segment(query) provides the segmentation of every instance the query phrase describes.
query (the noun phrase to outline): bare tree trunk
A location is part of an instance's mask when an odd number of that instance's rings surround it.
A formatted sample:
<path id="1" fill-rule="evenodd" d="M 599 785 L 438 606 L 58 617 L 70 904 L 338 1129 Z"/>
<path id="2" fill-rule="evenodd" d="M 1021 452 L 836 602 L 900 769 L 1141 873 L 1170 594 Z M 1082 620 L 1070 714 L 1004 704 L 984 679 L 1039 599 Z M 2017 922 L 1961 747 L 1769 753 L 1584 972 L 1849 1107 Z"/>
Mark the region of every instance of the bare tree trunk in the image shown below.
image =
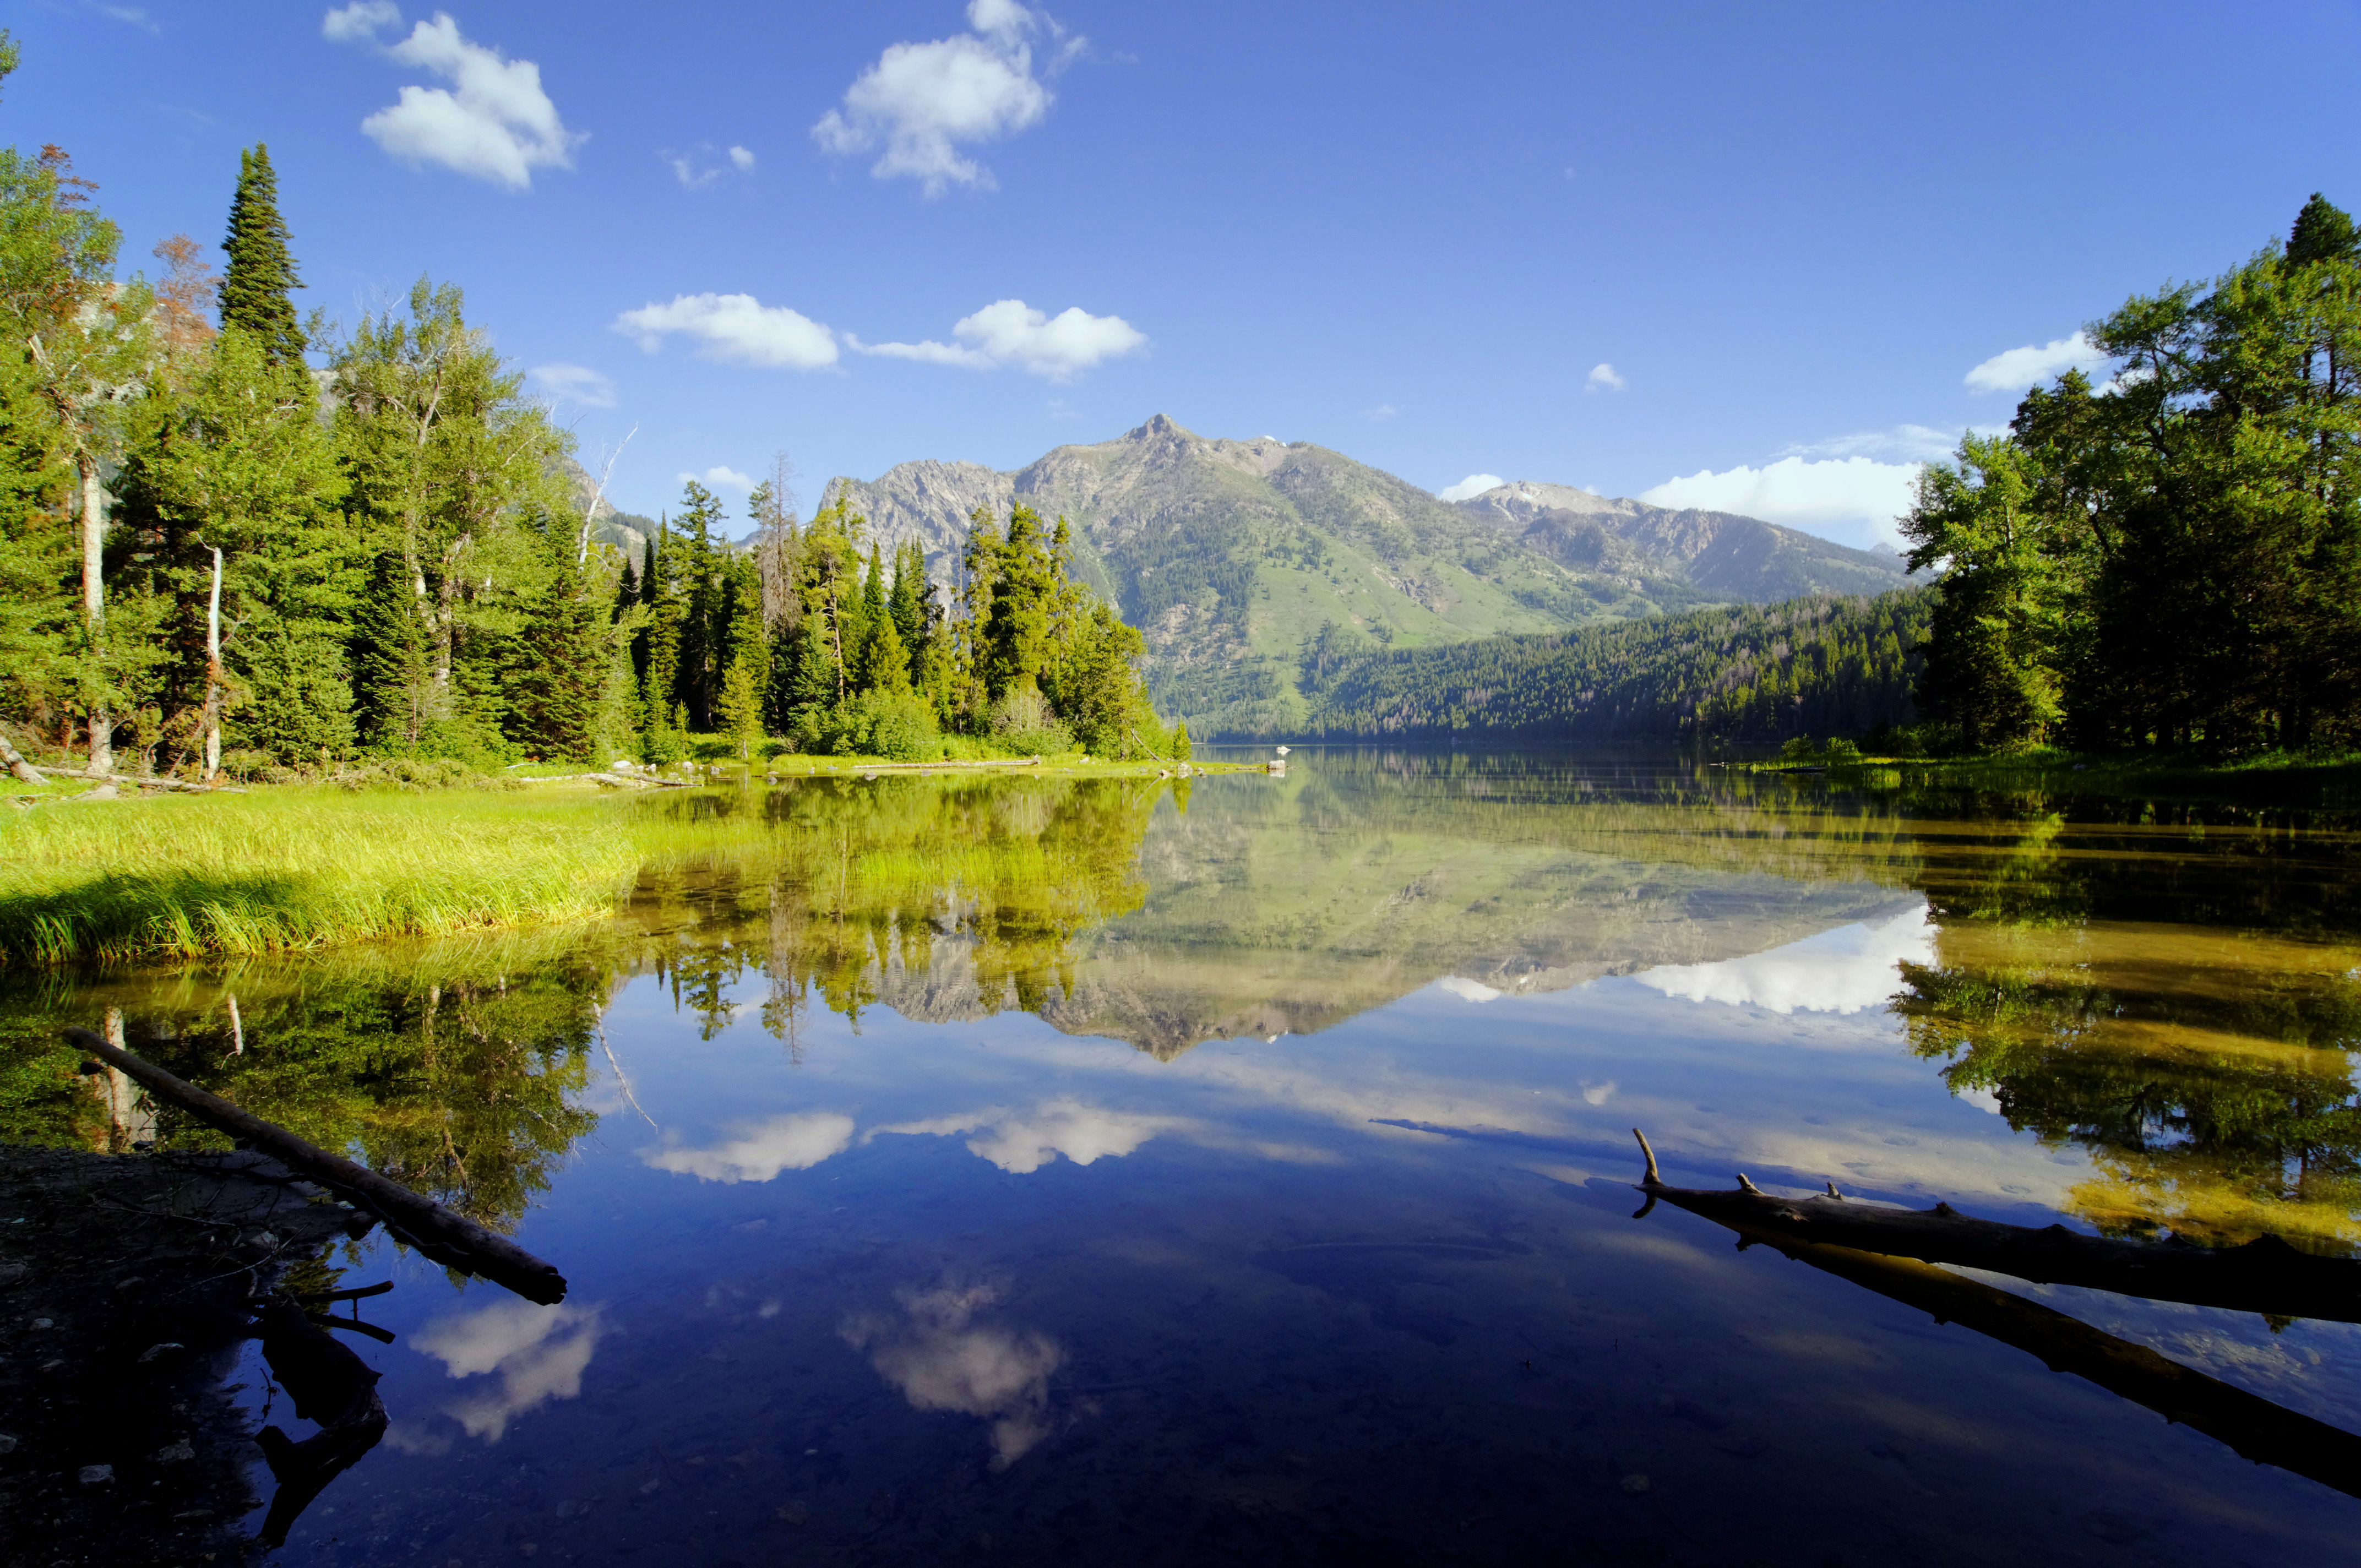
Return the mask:
<path id="1" fill-rule="evenodd" d="M 220 602 L 223 563 L 221 550 L 214 546 L 211 593 L 209 601 L 203 770 L 202 778 L 210 783 L 219 772 L 222 674 L 220 659 Z"/>
<path id="2" fill-rule="evenodd" d="M 81 532 L 82 595 L 86 630 L 93 657 L 102 648 L 104 634 L 104 617 L 103 546 L 105 517 L 104 491 L 95 460 L 86 451 L 76 457 L 81 485 Z M 88 710 L 89 768 L 101 776 L 112 771 L 112 718 L 103 697 Z"/>
<path id="3" fill-rule="evenodd" d="M 606 458 L 598 483 L 589 504 L 586 509 L 577 550 L 577 566 L 587 562 L 587 552 L 597 507 L 602 502 L 604 491 L 610 477 L 613 467 L 637 430 L 636 423 L 618 446 L 614 454 Z"/>

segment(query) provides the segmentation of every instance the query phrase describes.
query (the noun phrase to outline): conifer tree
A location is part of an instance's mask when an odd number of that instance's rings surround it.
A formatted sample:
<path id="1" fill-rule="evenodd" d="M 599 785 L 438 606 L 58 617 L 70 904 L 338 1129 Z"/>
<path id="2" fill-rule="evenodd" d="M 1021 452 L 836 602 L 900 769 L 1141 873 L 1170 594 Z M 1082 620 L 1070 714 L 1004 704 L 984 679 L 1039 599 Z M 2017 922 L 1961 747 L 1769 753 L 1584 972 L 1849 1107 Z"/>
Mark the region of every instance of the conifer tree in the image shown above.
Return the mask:
<path id="1" fill-rule="evenodd" d="M 245 328 L 262 343 L 269 358 L 283 364 L 300 363 L 307 345 L 290 295 L 302 286 L 291 251 L 289 232 L 278 208 L 276 179 L 263 143 L 241 153 L 241 170 L 233 202 L 224 249 L 229 258 L 219 295 L 223 326 Z"/>

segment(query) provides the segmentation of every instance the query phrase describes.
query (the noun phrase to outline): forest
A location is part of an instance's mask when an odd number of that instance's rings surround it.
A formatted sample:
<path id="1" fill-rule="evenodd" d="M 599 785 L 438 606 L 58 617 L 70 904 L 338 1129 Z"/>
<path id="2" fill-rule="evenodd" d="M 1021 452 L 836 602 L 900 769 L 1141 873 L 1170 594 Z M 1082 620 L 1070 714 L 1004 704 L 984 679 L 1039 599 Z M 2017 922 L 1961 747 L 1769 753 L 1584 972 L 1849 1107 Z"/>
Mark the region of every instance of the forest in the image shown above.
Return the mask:
<path id="1" fill-rule="evenodd" d="M 2350 748 L 2361 735 L 2361 234 L 2346 213 L 2313 194 L 2283 243 L 2273 242 L 2208 284 L 2178 283 L 2132 297 L 2084 334 L 2116 367 L 2103 382 L 2072 370 L 2026 395 L 2004 433 L 1966 436 L 1951 463 L 1928 466 L 1905 525 L 1914 569 L 1940 568 L 1941 587 L 1917 700 L 1931 732 L 1953 749 L 1994 751 L 2058 742 L 2090 751 L 2165 749 L 2226 757 L 2275 749 L 2296 752 Z"/>
<path id="2" fill-rule="evenodd" d="M 922 759 L 949 750 L 1185 757 L 1188 739 L 1159 723 L 1137 679 L 1141 638 L 1077 579 L 1068 529 L 1017 505 L 1006 519 L 976 514 L 955 585 L 938 587 L 915 548 L 886 554 L 842 505 L 798 520 L 785 473 L 754 491 L 739 541 L 717 497 L 694 482 L 635 560 L 597 540 L 567 461 L 575 444 L 467 317 L 460 288 L 421 279 L 405 304 L 344 330 L 292 302 L 302 285 L 266 147 L 242 154 L 218 275 L 187 235 L 155 246 L 156 275 L 116 276 L 121 236 L 64 151 L 0 154 L 0 740 L 145 773 L 323 773 L 368 755 L 457 759 L 481 768 L 523 760 L 676 759 L 693 733 L 725 736 L 742 758 L 777 748 Z M 0 81 L 17 62 L 0 32 Z"/>
<path id="3" fill-rule="evenodd" d="M 1461 737 L 1582 744 L 1778 744 L 1800 736 L 1868 736 L 1914 721 L 1913 692 L 1934 601 L 1928 591 L 1914 588 L 1873 598 L 1807 598 L 1765 606 L 1733 606 L 1543 634 L 1504 636 L 1419 649 L 1386 650 L 1347 628 L 1329 627 L 1306 643 L 1299 682 L 1309 698 L 1309 718 L 1290 728 L 1309 737 L 1429 739 Z"/>

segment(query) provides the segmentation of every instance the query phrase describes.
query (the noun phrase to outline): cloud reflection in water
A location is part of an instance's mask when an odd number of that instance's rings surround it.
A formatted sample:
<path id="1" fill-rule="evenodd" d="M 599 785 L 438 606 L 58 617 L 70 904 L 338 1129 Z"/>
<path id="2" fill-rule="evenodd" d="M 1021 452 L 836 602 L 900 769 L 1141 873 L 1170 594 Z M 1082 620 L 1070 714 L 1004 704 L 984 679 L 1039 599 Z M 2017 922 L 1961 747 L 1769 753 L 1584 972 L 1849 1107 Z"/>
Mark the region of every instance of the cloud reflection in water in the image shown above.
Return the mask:
<path id="1" fill-rule="evenodd" d="M 1746 957 L 1716 962 L 1653 968 L 1633 976 L 1641 984 L 1674 998 L 1739 1005 L 1752 1004 L 1784 1014 L 1798 1011 L 1848 1014 L 1883 1006 L 1896 990 L 1899 962 L 1933 963 L 1936 929 L 1923 904 L 1878 923 L 1854 923 Z"/>
<path id="2" fill-rule="evenodd" d="M 699 1179 L 725 1183 L 770 1181 L 784 1170 L 810 1168 L 850 1146 L 855 1124 L 851 1117 L 833 1112 L 778 1116 L 741 1129 L 735 1138 L 711 1148 L 659 1147 L 642 1151 L 642 1162 L 657 1169 L 696 1175 Z"/>
<path id="3" fill-rule="evenodd" d="M 603 1329 L 598 1307 L 541 1306 L 508 1299 L 475 1311 L 435 1319 L 415 1333 L 412 1347 L 442 1362 L 453 1379 L 497 1375 L 497 1386 L 485 1387 L 443 1408 L 470 1435 L 497 1443 L 511 1420 L 547 1400 L 576 1398 Z M 438 1453 L 448 1448 L 448 1439 L 407 1422 L 397 1422 L 389 1437 L 395 1446 L 410 1452 Z"/>
<path id="4" fill-rule="evenodd" d="M 1060 1345 L 1038 1332 L 971 1325 L 975 1313 L 999 1301 L 999 1292 L 990 1286 L 945 1287 L 935 1289 L 896 1291 L 905 1316 L 861 1315 L 845 1320 L 839 1333 L 853 1349 L 867 1354 L 874 1369 L 919 1410 L 950 1410 L 989 1420 L 994 1468 L 1009 1466 L 1049 1433 L 1048 1379 L 1063 1360 Z"/>
<path id="5" fill-rule="evenodd" d="M 1084 1167 L 1103 1157 L 1126 1157 L 1161 1133 L 1180 1131 L 1192 1124 L 1182 1119 L 1114 1112 L 1063 1097 L 1047 1102 L 1028 1113 L 994 1108 L 964 1114 L 876 1127 L 866 1137 L 887 1134 L 947 1136 L 972 1133 L 966 1146 L 973 1153 L 1014 1175 L 1035 1172 L 1060 1155 Z"/>

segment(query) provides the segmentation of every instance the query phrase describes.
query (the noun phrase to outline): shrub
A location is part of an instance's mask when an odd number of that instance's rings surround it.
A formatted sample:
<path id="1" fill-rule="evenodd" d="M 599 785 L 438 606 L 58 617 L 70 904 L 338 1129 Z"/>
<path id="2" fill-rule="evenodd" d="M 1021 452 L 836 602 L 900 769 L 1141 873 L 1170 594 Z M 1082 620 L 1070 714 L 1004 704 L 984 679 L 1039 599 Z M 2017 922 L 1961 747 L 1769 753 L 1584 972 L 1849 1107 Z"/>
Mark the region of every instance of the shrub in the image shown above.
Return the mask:
<path id="1" fill-rule="evenodd" d="M 1071 751 L 1075 743 L 1071 732 L 1059 718 L 1038 689 L 1029 684 L 1011 687 L 991 708 L 988 728 L 994 740 L 1016 751 L 1051 755 Z"/>

